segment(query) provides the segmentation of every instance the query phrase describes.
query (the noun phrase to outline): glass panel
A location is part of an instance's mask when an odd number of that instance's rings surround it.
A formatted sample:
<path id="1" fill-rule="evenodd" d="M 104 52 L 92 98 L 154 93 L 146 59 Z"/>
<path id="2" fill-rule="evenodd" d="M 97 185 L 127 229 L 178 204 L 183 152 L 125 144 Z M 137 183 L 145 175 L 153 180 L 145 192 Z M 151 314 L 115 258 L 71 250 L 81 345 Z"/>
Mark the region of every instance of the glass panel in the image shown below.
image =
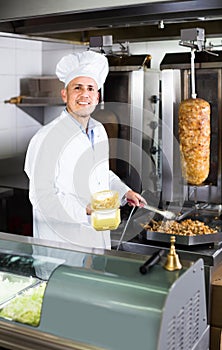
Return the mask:
<path id="1" fill-rule="evenodd" d="M 219 146 L 218 140 L 219 136 L 219 98 L 218 81 L 219 77 L 218 70 L 208 69 L 196 69 L 195 73 L 196 75 L 196 87 L 197 97 L 203 98 L 210 103 L 211 109 L 211 135 L 210 158 L 210 172 L 208 177 L 207 182 L 214 184 L 212 185 L 217 185 L 218 171 L 218 164 L 219 156 L 218 158 Z M 192 95 L 191 94 L 189 85 L 189 91 L 188 96 Z"/>

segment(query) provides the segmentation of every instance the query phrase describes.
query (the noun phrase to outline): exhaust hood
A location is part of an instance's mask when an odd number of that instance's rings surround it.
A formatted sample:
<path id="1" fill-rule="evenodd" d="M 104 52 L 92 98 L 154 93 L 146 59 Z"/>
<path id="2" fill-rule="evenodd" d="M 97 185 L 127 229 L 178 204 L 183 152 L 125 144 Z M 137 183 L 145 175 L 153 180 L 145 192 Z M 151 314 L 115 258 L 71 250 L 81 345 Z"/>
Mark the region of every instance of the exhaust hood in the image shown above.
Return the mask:
<path id="1" fill-rule="evenodd" d="M 167 53 L 160 64 L 160 68 L 161 70 L 168 69 L 190 69 L 191 65 L 191 54 L 188 52 L 180 52 L 176 53 Z M 207 67 L 221 68 L 222 66 L 222 51 L 218 50 L 216 51 L 212 51 L 213 54 L 204 51 L 198 52 L 195 53 L 195 64 L 196 68 L 209 68 Z"/>
<path id="2" fill-rule="evenodd" d="M 109 63 L 110 71 L 116 70 L 116 67 L 118 67 L 118 70 L 128 70 L 134 70 L 142 68 L 150 68 L 151 59 L 151 55 L 130 55 L 124 54 L 126 55 L 119 55 L 115 54 L 113 55 L 107 55 L 107 58 Z"/>
<path id="3" fill-rule="evenodd" d="M 5 103 L 13 103 L 19 105 L 17 106 L 30 107 L 38 106 L 40 107 L 56 105 L 65 105 L 61 97 L 60 91 L 64 88 L 64 84 L 55 76 L 35 76 L 37 77 L 20 78 L 20 95 L 16 97 L 13 97 L 5 101 Z"/>
<path id="4" fill-rule="evenodd" d="M 222 35 L 222 5 L 221 0 L 178 0 L 154 0 L 148 1 L 122 0 L 118 1 L 118 5 L 108 0 L 101 1 L 97 0 L 93 2 L 87 0 L 80 2 L 66 0 L 44 1 L 44 3 L 30 0 L 21 6 L 21 2 L 14 0 L 8 0 L 1 4 L 0 21 L 0 32 L 22 35 L 38 39 L 39 37 L 70 41 L 74 43 L 88 44 L 90 36 L 105 35 L 113 35 L 114 43 L 129 41 L 146 41 L 161 38 L 177 38 L 181 28 L 194 27 L 204 27 L 207 35 Z"/>
<path id="5" fill-rule="evenodd" d="M 64 87 L 64 83 L 63 83 L 55 76 L 50 76 L 44 75 L 42 76 L 35 76 L 23 78 L 20 79 L 20 95 L 9 99 L 4 101 L 6 103 L 10 103 L 18 105 L 20 107 L 33 107 L 56 106 L 54 105 L 60 106 L 65 105 L 61 97 L 61 91 Z M 121 67 L 125 70 L 134 70 L 146 67 L 146 68 L 150 68 L 151 55 L 107 55 L 108 60 L 109 62 L 110 70 L 115 70 L 115 67 Z"/>

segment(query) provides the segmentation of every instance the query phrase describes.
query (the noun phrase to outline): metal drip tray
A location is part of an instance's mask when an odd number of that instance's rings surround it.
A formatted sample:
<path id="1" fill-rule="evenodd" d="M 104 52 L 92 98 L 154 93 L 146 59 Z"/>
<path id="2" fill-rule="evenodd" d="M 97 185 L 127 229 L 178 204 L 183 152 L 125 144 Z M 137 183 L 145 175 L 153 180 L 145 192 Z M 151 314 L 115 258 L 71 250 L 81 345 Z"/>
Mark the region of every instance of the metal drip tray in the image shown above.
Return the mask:
<path id="1" fill-rule="evenodd" d="M 24 96 L 24 98 L 23 96 L 19 105 L 28 105 L 32 106 L 39 105 L 64 105 L 64 103 L 61 98 L 61 97 L 41 97 L 36 97 Z"/>
<path id="2" fill-rule="evenodd" d="M 214 243 L 218 243 L 222 241 L 222 232 L 219 232 L 214 234 L 210 234 L 191 236 L 175 235 L 176 239 L 176 244 L 185 245 L 190 245 L 188 246 L 195 245 L 201 245 Z M 148 240 L 162 242 L 170 243 L 171 234 L 169 234 L 161 232 L 156 232 L 148 231 L 144 230 L 144 231 L 140 233 Z"/>
<path id="3" fill-rule="evenodd" d="M 176 238 L 176 244 L 192 246 L 193 245 L 203 245 L 222 242 L 222 221 L 219 217 L 204 215 L 200 216 L 190 215 L 180 221 L 188 219 L 197 220 L 203 222 L 211 228 L 217 229 L 218 233 L 209 233 L 197 235 L 186 235 L 170 233 L 161 232 L 148 230 L 144 228 L 141 230 L 140 235 L 143 239 L 160 242 L 170 243 L 170 239 L 173 234 Z M 135 219 L 134 220 L 134 226 L 138 228 L 139 225 L 142 228 L 145 223 L 149 222 L 149 217 L 147 214 L 143 214 Z M 156 221 L 163 221 L 163 218 L 157 215 L 151 218 Z"/>

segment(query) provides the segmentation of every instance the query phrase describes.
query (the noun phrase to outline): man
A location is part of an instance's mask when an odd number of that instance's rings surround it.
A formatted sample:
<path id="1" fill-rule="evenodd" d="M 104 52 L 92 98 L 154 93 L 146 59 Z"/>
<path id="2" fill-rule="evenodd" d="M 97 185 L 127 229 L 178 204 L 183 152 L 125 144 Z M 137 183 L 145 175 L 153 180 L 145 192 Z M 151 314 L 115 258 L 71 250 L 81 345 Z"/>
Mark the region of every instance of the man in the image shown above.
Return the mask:
<path id="1" fill-rule="evenodd" d="M 68 242 L 77 249 L 90 248 L 111 249 L 110 231 L 95 231 L 90 222 L 91 209 L 90 205 L 91 195 L 96 192 L 109 189 L 118 191 L 123 205 L 129 200 L 133 205 L 138 206 L 145 201 L 143 197 L 126 186 L 109 168 L 109 158 L 108 139 L 105 129 L 101 123 L 93 119 L 91 115 L 99 101 L 99 90 L 104 83 L 108 73 L 108 61 L 104 55 L 90 51 L 67 55 L 61 59 L 56 68 L 56 73 L 58 77 L 65 85 L 61 92 L 62 98 L 66 105 L 66 109 L 57 118 L 47 125 L 42 127 L 38 133 L 33 137 L 28 147 L 25 164 L 25 170 L 30 180 L 30 200 L 33 206 L 33 231 L 34 237 L 60 242 Z"/>

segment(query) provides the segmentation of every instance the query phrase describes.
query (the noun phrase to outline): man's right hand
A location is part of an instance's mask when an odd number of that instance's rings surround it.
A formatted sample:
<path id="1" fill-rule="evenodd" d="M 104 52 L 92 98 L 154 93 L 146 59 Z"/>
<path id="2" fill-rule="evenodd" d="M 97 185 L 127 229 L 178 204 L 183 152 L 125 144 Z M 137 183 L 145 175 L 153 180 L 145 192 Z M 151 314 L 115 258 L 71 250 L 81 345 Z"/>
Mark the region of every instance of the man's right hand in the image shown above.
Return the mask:
<path id="1" fill-rule="evenodd" d="M 86 208 L 86 213 L 87 215 L 91 215 L 93 211 L 91 207 L 91 204 L 88 204 Z"/>

